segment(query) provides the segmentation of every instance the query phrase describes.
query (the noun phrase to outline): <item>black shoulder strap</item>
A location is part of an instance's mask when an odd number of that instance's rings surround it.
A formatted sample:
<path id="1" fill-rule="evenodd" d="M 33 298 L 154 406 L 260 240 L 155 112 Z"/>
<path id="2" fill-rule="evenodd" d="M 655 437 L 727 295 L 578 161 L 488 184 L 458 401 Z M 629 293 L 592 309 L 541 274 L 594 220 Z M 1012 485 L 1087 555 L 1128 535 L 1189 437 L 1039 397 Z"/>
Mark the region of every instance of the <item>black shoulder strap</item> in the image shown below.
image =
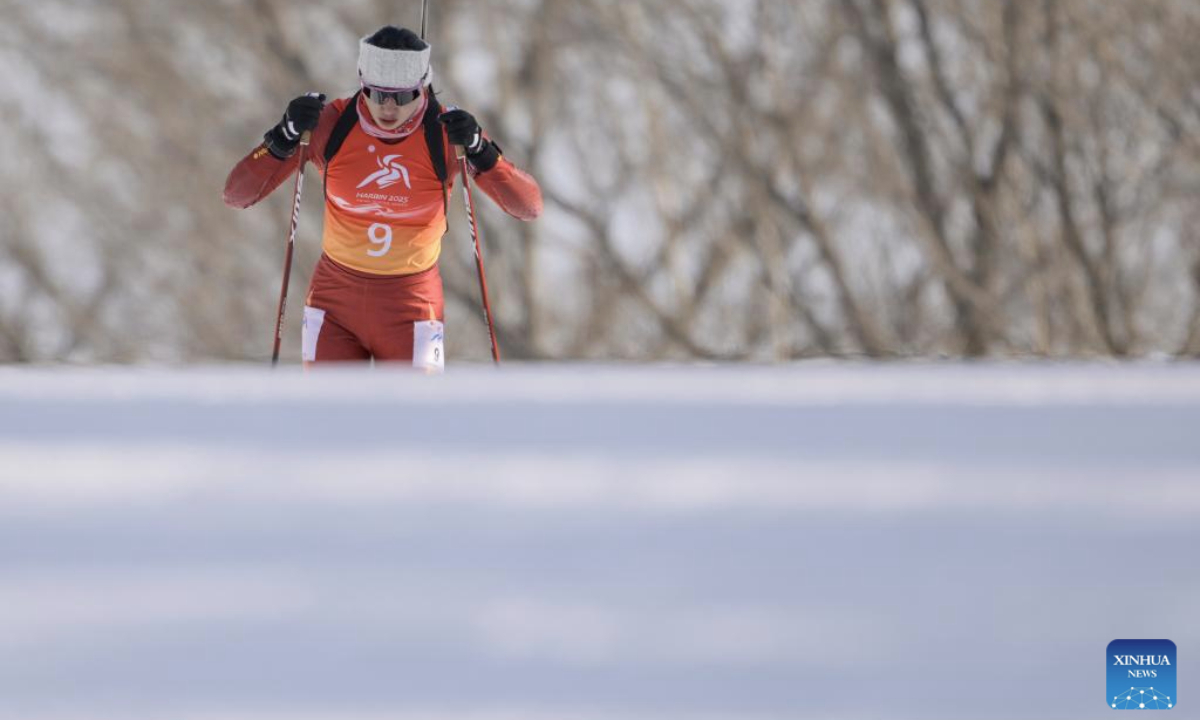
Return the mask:
<path id="1" fill-rule="evenodd" d="M 324 157 L 326 168 L 339 150 L 349 133 L 358 121 L 357 101 L 361 91 L 357 91 L 350 99 L 350 102 L 340 115 L 326 143 Z"/>
<path id="2" fill-rule="evenodd" d="M 435 172 L 443 188 L 444 215 L 449 222 L 449 198 L 448 173 L 445 156 L 445 148 L 442 124 L 439 120 L 442 108 L 431 85 L 429 89 L 429 104 L 426 110 L 423 122 L 425 136 L 428 149 Z"/>
<path id="3" fill-rule="evenodd" d="M 448 178 L 447 167 L 445 157 L 445 149 L 442 125 L 438 119 L 442 109 L 431 87 L 430 92 L 430 101 L 423 122 L 426 140 L 436 174 L 440 182 L 445 184 Z"/>
<path id="4" fill-rule="evenodd" d="M 438 120 L 442 108 L 431 90 L 430 103 L 423 120 L 424 132 L 435 172 L 440 182 L 445 183 L 448 178 L 444 141 L 441 124 Z M 357 101 L 360 91 L 352 97 L 338 119 L 327 141 L 324 154 L 326 166 L 340 149 L 346 138 L 358 120 Z"/>
<path id="5" fill-rule="evenodd" d="M 431 87 L 430 92 L 430 101 L 423 119 L 424 133 L 434 169 L 439 181 L 443 187 L 444 205 L 448 205 L 448 173 L 445 155 L 445 147 L 442 126 L 438 119 L 442 109 Z M 324 153 L 325 165 L 327 169 L 333 158 L 340 149 L 349 133 L 358 122 L 357 104 L 360 91 L 351 96 L 350 101 L 339 117 L 327 141 Z"/>

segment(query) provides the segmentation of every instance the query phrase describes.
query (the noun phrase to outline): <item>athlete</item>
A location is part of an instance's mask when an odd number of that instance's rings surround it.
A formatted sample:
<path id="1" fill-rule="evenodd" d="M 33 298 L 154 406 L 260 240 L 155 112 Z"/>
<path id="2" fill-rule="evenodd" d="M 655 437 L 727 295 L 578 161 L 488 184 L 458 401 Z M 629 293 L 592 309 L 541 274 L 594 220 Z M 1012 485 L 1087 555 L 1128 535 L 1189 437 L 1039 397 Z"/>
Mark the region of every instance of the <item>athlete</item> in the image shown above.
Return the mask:
<path id="1" fill-rule="evenodd" d="M 442 283 L 437 264 L 447 224 L 446 211 L 457 168 L 455 146 L 464 147 L 470 173 L 479 188 L 512 217 L 530 222 L 542 212 L 542 196 L 537 182 L 506 159 L 468 111 L 441 108 L 431 89 L 430 46 L 411 30 L 386 26 L 360 41 L 358 71 L 361 89 L 352 96 L 325 104 L 325 95 L 313 93 L 292 99 L 281 121 L 266 133 L 262 143 L 236 165 L 225 183 L 224 202 L 245 209 L 267 196 L 299 167 L 298 149 L 303 133 L 312 132 L 306 156 L 324 176 L 325 207 L 322 254 L 316 266 L 305 302 L 302 341 L 303 364 L 370 360 L 409 363 L 429 373 L 444 370 Z"/>

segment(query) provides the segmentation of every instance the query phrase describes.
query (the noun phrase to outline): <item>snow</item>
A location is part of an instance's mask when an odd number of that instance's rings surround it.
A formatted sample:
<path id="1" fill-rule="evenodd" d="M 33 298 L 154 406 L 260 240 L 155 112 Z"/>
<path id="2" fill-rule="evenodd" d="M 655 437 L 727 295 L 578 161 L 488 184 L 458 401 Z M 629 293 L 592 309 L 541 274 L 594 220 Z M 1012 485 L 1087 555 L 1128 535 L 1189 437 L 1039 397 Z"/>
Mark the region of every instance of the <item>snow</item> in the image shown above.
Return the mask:
<path id="1" fill-rule="evenodd" d="M 1199 641 L 1200 563 L 1200 367 L 1191 365 L 892 365 L 809 363 L 784 367 L 456 366 L 440 378 L 380 369 L 303 374 L 293 368 L 0 368 L 0 720 L 169 717 L 194 720 L 524 718 L 994 718 L 1020 716 L 1082 719 L 1099 707 L 1105 646 L 1116 637 L 1167 637 L 1185 648 Z"/>

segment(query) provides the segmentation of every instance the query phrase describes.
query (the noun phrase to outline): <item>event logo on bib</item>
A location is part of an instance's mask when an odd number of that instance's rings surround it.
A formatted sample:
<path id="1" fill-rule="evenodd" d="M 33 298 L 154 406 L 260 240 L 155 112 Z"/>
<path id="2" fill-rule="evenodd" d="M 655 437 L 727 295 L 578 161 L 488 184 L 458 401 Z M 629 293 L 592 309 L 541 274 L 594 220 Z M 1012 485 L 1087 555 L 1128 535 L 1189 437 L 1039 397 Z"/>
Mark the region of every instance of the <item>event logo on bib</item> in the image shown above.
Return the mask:
<path id="1" fill-rule="evenodd" d="M 365 178 L 357 187 L 357 190 L 374 183 L 381 189 L 385 189 L 397 183 L 402 181 L 406 188 L 412 189 L 409 177 L 409 171 L 405 166 L 399 163 L 400 154 L 392 154 L 381 158 L 377 157 L 376 161 L 380 169 Z"/>

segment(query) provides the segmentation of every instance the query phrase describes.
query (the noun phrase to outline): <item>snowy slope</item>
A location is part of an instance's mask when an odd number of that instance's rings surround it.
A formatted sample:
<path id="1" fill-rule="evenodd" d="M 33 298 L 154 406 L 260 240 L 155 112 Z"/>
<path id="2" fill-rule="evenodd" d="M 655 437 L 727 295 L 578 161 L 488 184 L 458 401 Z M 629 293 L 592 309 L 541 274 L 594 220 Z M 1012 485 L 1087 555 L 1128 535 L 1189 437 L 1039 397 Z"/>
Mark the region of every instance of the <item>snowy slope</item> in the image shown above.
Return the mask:
<path id="1" fill-rule="evenodd" d="M 259 369 L 0 369 L 0 719 L 169 717 L 219 719 L 545 718 L 1089 717 L 1100 711 L 1104 646 L 1115 637 L 1168 637 L 1184 651 L 1200 642 L 1200 553 L 1200 368 L 1189 366 L 854 366 L 809 364 L 782 368 L 460 367 L 436 379 L 392 372 L 272 373 Z M 1181 691 L 1196 673 L 1182 665 Z"/>

